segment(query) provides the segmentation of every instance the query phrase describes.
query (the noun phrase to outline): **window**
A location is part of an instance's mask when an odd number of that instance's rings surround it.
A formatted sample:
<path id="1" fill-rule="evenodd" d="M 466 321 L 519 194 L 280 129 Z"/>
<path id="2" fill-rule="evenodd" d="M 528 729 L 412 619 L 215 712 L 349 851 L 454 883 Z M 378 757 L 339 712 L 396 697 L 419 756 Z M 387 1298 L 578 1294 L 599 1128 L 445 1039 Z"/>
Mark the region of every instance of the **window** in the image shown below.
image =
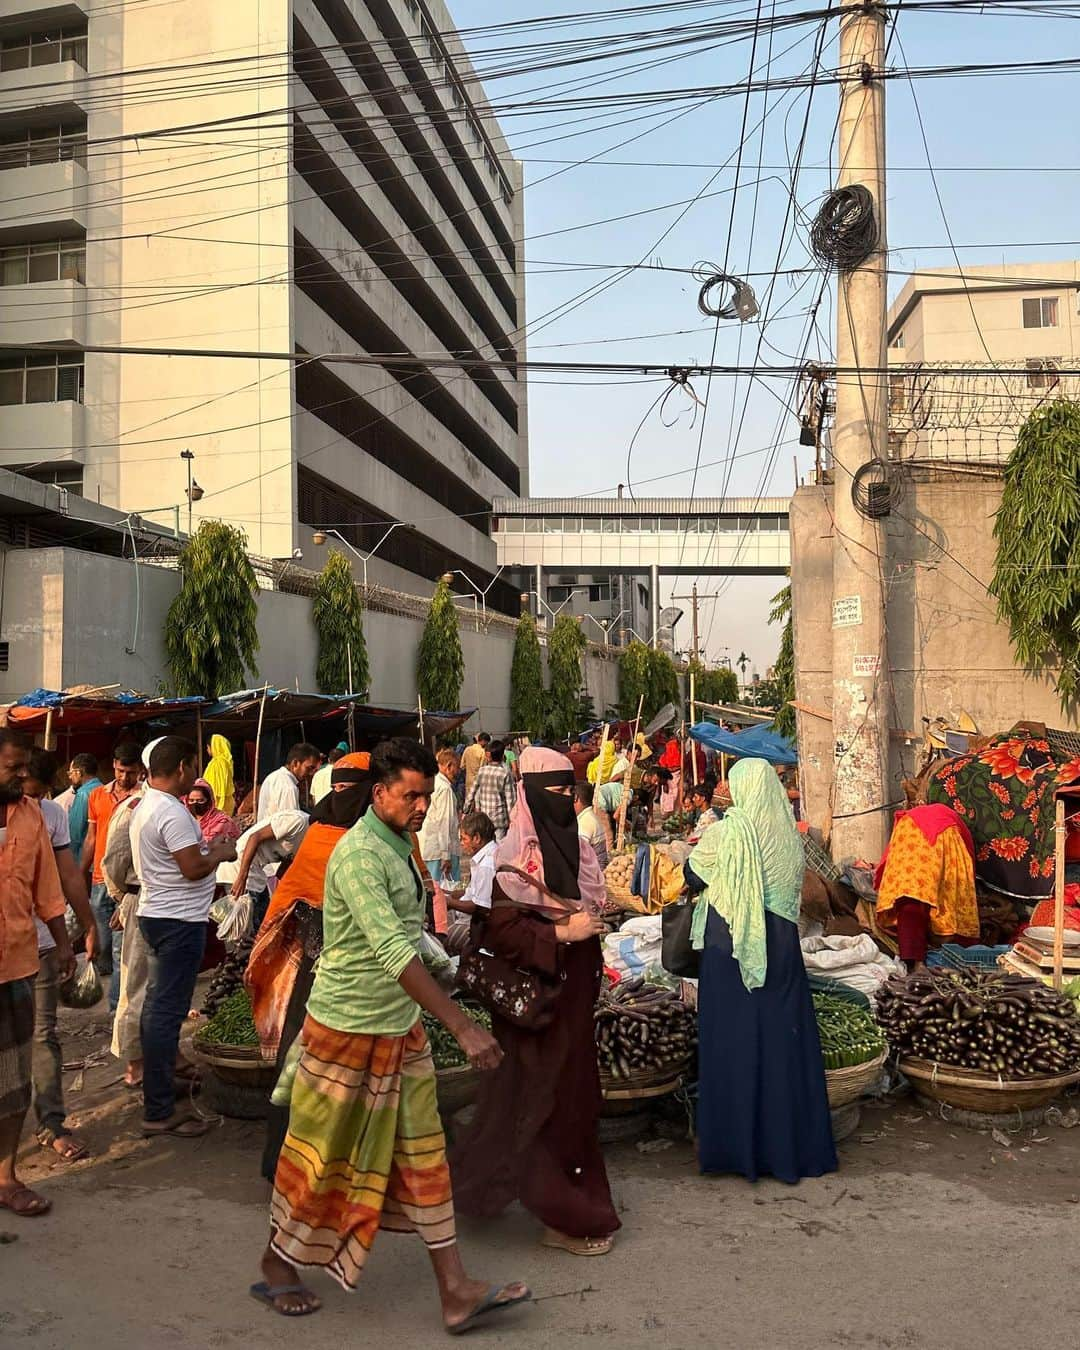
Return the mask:
<path id="1" fill-rule="evenodd" d="M 47 65 L 63 61 L 71 61 L 87 69 L 87 30 L 85 24 L 56 30 L 26 34 L 0 41 L 0 71 L 16 70 Z"/>
<path id="2" fill-rule="evenodd" d="M 543 517 L 535 516 L 527 516 L 523 518 L 524 532 L 542 532 L 544 521 Z"/>
<path id="3" fill-rule="evenodd" d="M 547 599 L 550 604 L 557 604 L 564 603 L 570 599 L 574 587 L 567 585 L 552 585 L 547 587 Z"/>
<path id="4" fill-rule="evenodd" d="M 84 369 L 82 352 L 37 354 L 0 360 L 0 405 L 10 405 L 64 401 L 82 402 Z"/>
<path id="5" fill-rule="evenodd" d="M 903 349 L 905 346 L 905 339 L 903 331 L 901 329 L 895 336 L 891 344 L 894 349 Z"/>
<path id="6" fill-rule="evenodd" d="M 611 597 L 611 591 L 610 582 L 604 582 L 591 584 L 588 588 L 588 597 L 590 602 L 610 601 Z"/>
<path id="7" fill-rule="evenodd" d="M 0 168 L 18 168 L 69 160 L 73 160 L 86 167 L 86 125 L 65 124 L 42 127 L 33 127 L 0 135 Z"/>
<path id="8" fill-rule="evenodd" d="M 1030 389 L 1035 390 L 1047 390 L 1055 388 L 1059 381 L 1056 362 L 1049 359 L 1028 359 L 1025 363 L 1027 374 L 1027 382 Z"/>
<path id="9" fill-rule="evenodd" d="M 1023 324 L 1024 329 L 1058 327 L 1058 298 L 1035 297 L 1037 298 L 1024 298 L 1022 302 Z"/>
<path id="10" fill-rule="evenodd" d="M 0 248 L 0 286 L 62 280 L 85 282 L 85 240 L 55 240 L 43 242 L 37 241 Z"/>

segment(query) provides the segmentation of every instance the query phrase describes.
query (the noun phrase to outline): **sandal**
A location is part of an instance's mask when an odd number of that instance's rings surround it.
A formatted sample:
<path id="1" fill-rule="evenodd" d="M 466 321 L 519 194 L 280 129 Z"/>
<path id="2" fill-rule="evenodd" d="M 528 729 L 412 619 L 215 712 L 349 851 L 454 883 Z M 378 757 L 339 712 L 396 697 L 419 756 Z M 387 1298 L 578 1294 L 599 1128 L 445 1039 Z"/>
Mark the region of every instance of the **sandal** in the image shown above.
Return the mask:
<path id="1" fill-rule="evenodd" d="M 607 1254 L 612 1250 L 614 1243 L 613 1235 L 602 1238 L 576 1238 L 548 1228 L 541 1240 L 541 1245 L 560 1250 L 578 1256 L 598 1256 Z"/>
<path id="2" fill-rule="evenodd" d="M 142 1133 L 145 1138 L 151 1138 L 166 1135 L 188 1138 L 200 1137 L 208 1132 L 210 1125 L 209 1121 L 190 1115 L 179 1115 L 162 1122 L 142 1121 Z"/>
<path id="3" fill-rule="evenodd" d="M 47 1214 L 52 1208 L 52 1202 L 21 1183 L 16 1182 L 6 1192 L 0 1191 L 0 1208 L 6 1208 L 19 1217 L 38 1217 Z"/>
<path id="4" fill-rule="evenodd" d="M 459 1335 L 470 1330 L 483 1318 L 493 1313 L 518 1306 L 532 1299 L 532 1292 L 527 1286 L 516 1284 L 502 1287 L 491 1286 L 481 1302 L 461 1321 L 445 1327 L 448 1334 Z M 510 1289 L 519 1290 L 515 1294 L 507 1296 Z"/>
<path id="5" fill-rule="evenodd" d="M 68 1130 L 55 1131 L 46 1127 L 38 1133 L 37 1137 L 42 1149 L 56 1153 L 63 1161 L 71 1163 L 86 1160 L 91 1156 L 89 1149 Z"/>
<path id="6" fill-rule="evenodd" d="M 272 1286 L 263 1281 L 250 1286 L 249 1292 L 252 1297 L 280 1315 L 288 1317 L 298 1317 L 312 1314 L 320 1310 L 322 1306 L 321 1301 L 311 1290 L 298 1283 Z M 285 1307 L 279 1306 L 278 1299 L 298 1295 L 302 1300 L 301 1304 Z"/>

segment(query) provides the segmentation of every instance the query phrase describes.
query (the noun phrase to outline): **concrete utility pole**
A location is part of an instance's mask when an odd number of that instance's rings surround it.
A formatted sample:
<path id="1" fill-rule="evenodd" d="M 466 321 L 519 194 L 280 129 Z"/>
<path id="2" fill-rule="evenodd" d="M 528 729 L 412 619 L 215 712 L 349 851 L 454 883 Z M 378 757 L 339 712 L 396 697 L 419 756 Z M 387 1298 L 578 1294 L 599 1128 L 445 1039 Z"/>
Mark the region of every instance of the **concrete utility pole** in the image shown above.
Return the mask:
<path id="1" fill-rule="evenodd" d="M 838 275 L 837 366 L 861 373 L 837 375 L 834 428 L 833 689 L 834 776 L 832 850 L 835 859 L 855 855 L 875 862 L 884 850 L 889 819 L 889 731 L 891 703 L 882 563 L 886 552 L 883 524 L 862 516 L 852 500 L 852 475 L 871 458 L 887 459 L 887 252 L 885 223 L 885 97 L 880 73 L 884 65 L 885 11 L 873 5 L 845 0 L 840 12 L 840 98 L 838 187 L 862 183 L 873 197 L 878 227 L 878 246 L 861 266 Z"/>
<path id="2" fill-rule="evenodd" d="M 697 582 L 692 584 L 691 594 L 688 596 L 672 594 L 672 602 L 677 600 L 690 602 L 692 619 L 692 659 L 699 660 L 701 656 L 699 641 L 699 599 Z"/>

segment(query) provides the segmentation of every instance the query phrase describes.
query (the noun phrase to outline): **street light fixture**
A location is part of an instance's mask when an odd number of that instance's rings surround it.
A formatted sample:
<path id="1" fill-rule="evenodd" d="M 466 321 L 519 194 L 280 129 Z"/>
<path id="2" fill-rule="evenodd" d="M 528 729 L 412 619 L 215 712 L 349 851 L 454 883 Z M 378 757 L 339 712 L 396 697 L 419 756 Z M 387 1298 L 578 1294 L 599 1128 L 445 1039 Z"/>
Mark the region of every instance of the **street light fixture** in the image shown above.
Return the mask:
<path id="1" fill-rule="evenodd" d="M 192 509 L 193 503 L 202 499 L 204 495 L 204 489 L 193 479 L 193 462 L 196 455 L 189 449 L 185 449 L 180 452 L 180 458 L 186 462 L 187 476 L 187 485 L 186 494 L 188 501 L 188 537 L 192 532 Z"/>
<path id="2" fill-rule="evenodd" d="M 447 571 L 442 578 L 448 585 L 452 584 L 455 575 L 463 578 L 476 593 L 480 600 L 485 626 L 487 622 L 486 596 L 498 579 L 506 565 L 502 564 L 498 569 L 487 586 L 482 589 L 461 569 L 452 569 Z"/>
<path id="3" fill-rule="evenodd" d="M 522 592 L 522 597 L 534 596 L 538 600 L 538 605 L 542 605 L 554 619 L 569 602 L 578 594 L 588 594 L 588 588 L 576 588 L 570 592 L 562 603 L 554 608 L 534 590 Z"/>
<path id="4" fill-rule="evenodd" d="M 317 546 L 324 546 L 328 541 L 329 536 L 333 536 L 348 548 L 361 562 L 363 570 L 363 584 L 366 592 L 368 588 L 367 564 L 394 530 L 407 524 L 407 522 L 394 522 L 386 530 L 373 548 L 365 555 L 348 541 L 337 529 L 323 527 L 315 530 L 312 536 L 312 543 Z"/>

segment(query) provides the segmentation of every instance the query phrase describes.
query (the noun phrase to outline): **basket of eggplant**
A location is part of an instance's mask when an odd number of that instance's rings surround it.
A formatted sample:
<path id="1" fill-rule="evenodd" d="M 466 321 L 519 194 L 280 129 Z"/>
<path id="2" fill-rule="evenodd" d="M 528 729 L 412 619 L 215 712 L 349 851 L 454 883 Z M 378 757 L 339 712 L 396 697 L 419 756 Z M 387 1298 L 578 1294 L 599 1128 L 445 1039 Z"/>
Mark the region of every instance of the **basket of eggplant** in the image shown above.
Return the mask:
<path id="1" fill-rule="evenodd" d="M 594 1022 L 600 1078 L 608 1115 L 633 1108 L 632 1104 L 645 1099 L 666 1095 L 676 1090 L 696 1050 L 697 1034 L 696 1016 L 674 989 L 648 983 L 642 978 L 633 978 L 604 989 L 595 1007 Z"/>
<path id="2" fill-rule="evenodd" d="M 989 1114 L 1039 1108 L 1054 1100 L 1067 1085 L 1080 1079 L 1080 1016 L 1071 1000 L 1041 981 L 1002 970 L 970 967 L 962 969 L 926 971 L 889 979 L 877 996 L 876 1016 L 890 1044 L 898 1054 L 900 1066 L 920 1096 L 964 1110 Z"/>

